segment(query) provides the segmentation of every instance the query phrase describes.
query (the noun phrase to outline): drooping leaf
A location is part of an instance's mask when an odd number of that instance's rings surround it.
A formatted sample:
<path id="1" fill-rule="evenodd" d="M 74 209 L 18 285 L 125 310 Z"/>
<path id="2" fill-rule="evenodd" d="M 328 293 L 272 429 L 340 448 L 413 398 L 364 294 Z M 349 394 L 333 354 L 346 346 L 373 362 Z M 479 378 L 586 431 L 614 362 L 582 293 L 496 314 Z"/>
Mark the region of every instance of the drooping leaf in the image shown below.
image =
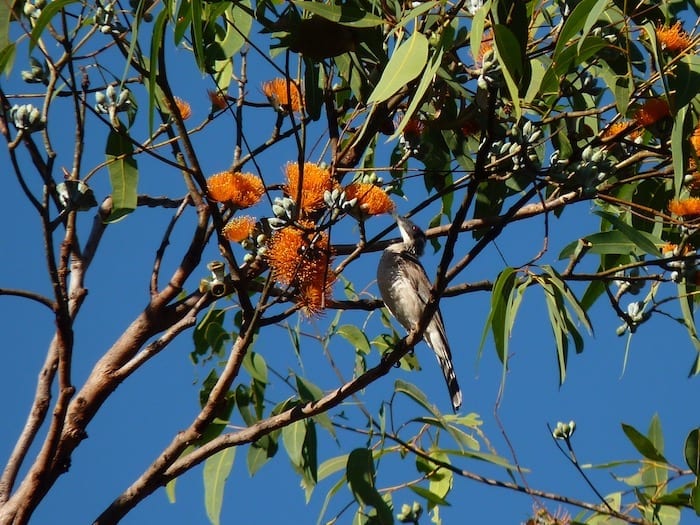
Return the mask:
<path id="1" fill-rule="evenodd" d="M 34 23 L 30 37 L 29 48 L 29 52 L 32 52 L 43 32 L 46 27 L 60 11 L 69 5 L 78 1 L 79 0 L 54 0 L 49 2 L 41 9 L 41 13 Z"/>
<path id="2" fill-rule="evenodd" d="M 219 525 L 225 485 L 227 479 L 231 471 L 233 464 L 236 450 L 233 446 L 219 452 L 210 457 L 205 461 L 203 470 L 204 482 L 205 504 L 206 513 L 209 520 L 212 525 Z"/>
<path id="3" fill-rule="evenodd" d="M 558 37 L 556 45 L 552 56 L 555 63 L 559 61 L 560 55 L 574 37 L 586 26 L 590 29 L 592 25 L 588 25 L 589 17 L 596 9 L 596 4 L 602 0 L 581 0 L 566 18 Z"/>
<path id="4" fill-rule="evenodd" d="M 583 238 L 590 243 L 589 253 L 604 255 L 609 254 L 642 256 L 646 253 L 623 232 L 616 230 L 607 231 L 590 234 Z M 566 246 L 559 254 L 559 259 L 565 259 L 570 257 L 576 249 L 578 244 L 578 240 Z M 647 244 L 654 244 L 655 237 L 647 232 L 637 231 L 640 237 L 644 237 Z"/>
<path id="5" fill-rule="evenodd" d="M 361 505 L 374 507 L 377 513 L 379 519 L 379 523 L 386 524 L 394 523 L 391 510 L 378 491 L 375 485 L 375 467 L 372 453 L 369 449 L 363 448 L 356 448 L 349 454 L 346 469 L 346 476 L 350 490 L 357 502 Z"/>
<path id="6" fill-rule="evenodd" d="M 367 355 L 371 352 L 370 344 L 366 334 L 355 325 L 343 325 L 338 328 L 336 333 L 346 340 L 357 350 Z"/>
<path id="7" fill-rule="evenodd" d="M 674 118 L 673 128 L 671 134 L 671 146 L 674 177 L 673 179 L 674 183 L 673 187 L 675 196 L 678 197 L 682 191 L 688 156 L 687 143 L 687 133 L 686 118 L 688 106 L 683 106 L 677 113 Z"/>
<path id="8" fill-rule="evenodd" d="M 408 487 L 415 493 L 426 500 L 429 510 L 435 506 L 450 506 L 449 502 L 448 502 L 442 497 L 430 490 L 413 484 Z"/>
<path id="9" fill-rule="evenodd" d="M 684 448 L 684 454 L 685 460 L 690 469 L 696 476 L 700 476 L 700 428 L 696 428 L 689 433 L 685 441 Z"/>
<path id="10" fill-rule="evenodd" d="M 478 355 L 481 355 L 489 330 L 491 331 L 493 335 L 496 352 L 502 363 L 505 363 L 507 355 L 507 347 L 512 323 L 507 322 L 508 314 L 508 307 L 513 289 L 516 281 L 516 271 L 512 268 L 508 267 L 501 271 L 497 278 L 492 290 L 489 314 L 483 331 L 481 340 L 478 351 Z"/>
<path id="11" fill-rule="evenodd" d="M 637 450 L 639 452 L 646 458 L 655 461 L 667 463 L 667 461 L 661 452 L 657 450 L 651 440 L 631 426 L 623 423 L 622 428 L 625 434 Z"/>
<path id="12" fill-rule="evenodd" d="M 494 35 L 494 43 L 497 51 L 496 55 L 502 69 L 504 78 L 511 98 L 511 101 L 516 119 L 519 119 L 522 113 L 520 101 L 520 84 L 524 74 L 524 67 L 521 57 L 521 48 L 519 42 L 509 28 L 504 25 L 497 24 L 493 27 Z"/>
<path id="13" fill-rule="evenodd" d="M 306 426 L 304 420 L 298 420 L 282 428 L 282 437 L 284 448 L 291 461 L 295 465 L 301 465 L 303 454 L 302 450 L 306 434 Z"/>
<path id="14" fill-rule="evenodd" d="M 261 383 L 266 384 L 268 383 L 268 372 L 267 365 L 263 356 L 255 352 L 249 351 L 244 358 L 242 364 L 244 368 L 253 379 Z"/>
<path id="15" fill-rule="evenodd" d="M 428 41 L 422 33 L 416 31 L 408 40 L 401 42 L 395 50 L 382 74 L 379 81 L 369 97 L 368 104 L 382 102 L 388 99 L 398 91 L 416 78 L 423 70 L 427 63 L 429 46 Z"/>
<path id="16" fill-rule="evenodd" d="M 133 145 L 126 135 L 112 129 L 108 137 L 106 149 L 106 157 L 112 191 L 112 199 L 113 205 L 111 214 L 104 222 L 115 222 L 137 209 L 137 201 L 138 171 L 136 160 L 133 156 Z"/>
<path id="17" fill-rule="evenodd" d="M 411 399 L 424 408 L 426 411 L 435 415 L 434 408 L 425 394 L 414 385 L 400 380 L 396 380 L 394 386 L 394 391 L 398 393 L 402 393 L 406 395 Z"/>
<path id="18" fill-rule="evenodd" d="M 13 67 L 16 52 L 16 43 L 11 43 L 6 46 L 0 50 L 0 72 L 4 72 L 8 77 Z"/>

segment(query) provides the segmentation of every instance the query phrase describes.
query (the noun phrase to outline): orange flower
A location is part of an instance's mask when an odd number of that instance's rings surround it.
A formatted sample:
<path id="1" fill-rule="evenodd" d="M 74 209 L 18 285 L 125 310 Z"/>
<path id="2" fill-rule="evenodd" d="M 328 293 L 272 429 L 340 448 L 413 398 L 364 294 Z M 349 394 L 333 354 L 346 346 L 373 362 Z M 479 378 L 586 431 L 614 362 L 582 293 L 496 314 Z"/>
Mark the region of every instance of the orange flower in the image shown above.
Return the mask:
<path id="1" fill-rule="evenodd" d="M 464 125 L 459 129 L 464 137 L 468 137 L 469 136 L 474 135 L 480 131 L 481 127 L 479 123 L 474 119 L 470 119 L 464 123 Z"/>
<path id="2" fill-rule="evenodd" d="M 678 248 L 678 245 L 673 243 L 666 243 L 661 246 L 661 252 L 663 255 L 670 254 L 674 255 Z M 692 245 L 686 244 L 683 249 L 682 255 L 686 256 L 691 254 L 695 251 Z"/>
<path id="3" fill-rule="evenodd" d="M 493 50 L 494 46 L 493 33 L 489 30 L 487 30 L 482 37 L 476 61 L 478 66 L 483 66 L 483 61 L 487 54 Z"/>
<path id="4" fill-rule="evenodd" d="M 637 124 L 644 127 L 648 127 L 665 117 L 670 116 L 670 110 L 668 104 L 665 100 L 658 98 L 652 98 L 643 104 L 634 114 L 634 119 Z"/>
<path id="5" fill-rule="evenodd" d="M 192 112 L 190 104 L 185 101 L 179 97 L 175 96 L 174 98 L 175 104 L 180 115 L 182 120 L 186 120 L 191 116 Z"/>
<path id="6" fill-rule="evenodd" d="M 357 198 L 357 203 L 361 211 L 368 215 L 376 215 L 393 212 L 394 208 L 394 204 L 386 192 L 376 185 L 368 183 L 353 183 L 345 188 L 346 197 L 348 201 Z"/>
<path id="7" fill-rule="evenodd" d="M 700 123 L 698 123 L 691 136 L 689 140 L 695 151 L 696 156 L 700 156 Z"/>
<path id="8" fill-rule="evenodd" d="M 620 136 L 627 136 L 629 132 L 634 126 L 634 122 L 628 121 L 618 121 L 608 127 L 603 133 L 601 137 L 603 139 L 612 139 L 617 138 Z"/>
<path id="9" fill-rule="evenodd" d="M 688 34 L 683 30 L 681 22 L 677 21 L 672 27 L 666 27 L 659 25 L 655 30 L 657 39 L 660 44 L 662 49 L 666 50 L 672 53 L 678 53 L 687 49 L 692 45 L 692 40 Z"/>
<path id="10" fill-rule="evenodd" d="M 292 112 L 300 112 L 302 104 L 302 98 L 297 84 L 292 81 L 288 81 L 282 78 L 277 78 L 263 83 L 262 88 L 263 92 L 276 110 L 283 112 L 289 111 L 290 107 Z"/>
<path id="11" fill-rule="evenodd" d="M 288 226 L 272 233 L 267 251 L 265 256 L 271 269 L 273 279 L 280 284 L 296 288 L 297 298 L 309 315 L 320 313 L 331 290 L 331 286 L 336 278 L 330 267 L 332 255 L 327 233 L 313 231 L 314 224 L 308 221 L 302 221 L 301 225 L 304 229 L 294 226 Z"/>
<path id="12" fill-rule="evenodd" d="M 287 182 L 284 188 L 286 195 L 295 200 L 300 199 L 300 203 L 296 203 L 302 211 L 307 212 L 315 211 L 321 208 L 324 204 L 324 195 L 325 191 L 332 191 L 336 183 L 331 178 L 330 171 L 315 164 L 306 162 L 303 168 L 303 176 L 300 189 L 300 180 L 299 167 L 298 163 L 288 163 L 285 169 Z"/>
<path id="13" fill-rule="evenodd" d="M 416 137 L 420 137 L 423 133 L 425 129 L 425 124 L 422 120 L 411 118 L 407 123 L 403 130 L 403 134 Z"/>
<path id="14" fill-rule="evenodd" d="M 207 90 L 207 94 L 213 107 L 218 110 L 224 110 L 227 106 L 227 101 L 226 96 L 222 91 Z"/>
<path id="15" fill-rule="evenodd" d="M 264 193 L 265 189 L 262 180 L 253 174 L 228 171 L 215 174 L 207 179 L 208 193 L 210 198 L 215 201 L 222 202 L 228 202 L 240 209 L 250 207 L 258 202 Z"/>
<path id="16" fill-rule="evenodd" d="M 700 217 L 700 198 L 696 197 L 692 197 L 685 199 L 675 199 L 670 202 L 668 206 L 669 211 L 678 216 L 686 219 L 691 218 L 689 219 Z"/>
<path id="17" fill-rule="evenodd" d="M 241 216 L 233 219 L 224 226 L 222 233 L 225 238 L 232 242 L 240 242 L 250 237 L 255 229 L 256 223 L 256 219 L 250 216 Z"/>
<path id="18" fill-rule="evenodd" d="M 335 280 L 335 276 L 329 270 L 329 277 L 325 284 L 316 282 L 304 283 L 299 290 L 299 304 L 301 304 L 304 312 L 308 317 L 317 316 L 321 314 L 332 295 L 332 285 Z"/>

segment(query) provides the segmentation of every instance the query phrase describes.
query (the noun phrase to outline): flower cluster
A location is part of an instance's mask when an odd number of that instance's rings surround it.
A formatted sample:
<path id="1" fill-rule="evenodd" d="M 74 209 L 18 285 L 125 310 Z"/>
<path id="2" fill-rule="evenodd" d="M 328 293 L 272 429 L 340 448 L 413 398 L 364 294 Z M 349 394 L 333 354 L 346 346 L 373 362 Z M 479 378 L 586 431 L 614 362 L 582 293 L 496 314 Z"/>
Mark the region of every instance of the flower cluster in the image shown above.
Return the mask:
<path id="1" fill-rule="evenodd" d="M 131 98 L 131 94 L 128 88 L 122 88 L 118 95 L 114 86 L 109 84 L 104 92 L 99 91 L 95 93 L 95 111 L 102 114 L 107 114 L 114 128 L 119 128 L 119 122 L 117 118 L 117 113 L 127 111 L 132 107 Z"/>
<path id="2" fill-rule="evenodd" d="M 625 137 L 629 136 L 632 140 L 635 140 L 641 136 L 641 130 L 637 129 L 633 121 L 626 120 L 622 120 L 614 123 L 607 127 L 601 136 L 604 141 L 616 139 L 620 137 Z"/>
<path id="3" fill-rule="evenodd" d="M 329 170 L 316 164 L 307 162 L 303 166 L 303 172 L 300 173 L 299 164 L 293 162 L 287 164 L 285 168 L 286 184 L 284 187 L 284 191 L 287 196 L 294 200 L 300 210 L 307 214 L 321 209 L 324 205 L 324 195 L 326 191 L 332 191 L 336 184 L 333 180 Z"/>
<path id="4" fill-rule="evenodd" d="M 665 265 L 671 272 L 670 277 L 675 282 L 680 282 L 685 279 L 689 279 L 694 282 L 697 280 L 698 273 L 697 264 L 698 262 L 696 250 L 692 245 L 688 244 L 681 246 L 672 243 L 668 243 L 661 247 L 662 254 L 665 259 L 684 257 L 684 259 L 679 259 L 670 261 Z"/>
<path id="5" fill-rule="evenodd" d="M 660 98 L 651 98 L 644 103 L 634 114 L 634 121 L 640 126 L 645 127 L 649 127 L 664 118 L 670 116 L 670 109 L 667 101 Z"/>
<path id="6" fill-rule="evenodd" d="M 183 121 L 188 119 L 192 113 L 191 107 L 189 103 L 179 97 L 176 96 L 174 97 L 175 105 Z"/>
<path id="7" fill-rule="evenodd" d="M 100 31 L 105 34 L 120 34 L 128 30 L 127 28 L 120 23 L 116 15 L 113 2 L 104 6 L 98 6 L 95 12 L 94 23 L 98 26 Z"/>
<path id="8" fill-rule="evenodd" d="M 327 233 L 315 231 L 315 224 L 309 221 L 302 221 L 296 225 L 290 225 L 272 233 L 265 256 L 271 269 L 273 279 L 279 284 L 291 287 L 294 291 L 298 301 L 308 315 L 319 314 L 324 308 L 327 300 L 330 296 L 332 285 L 336 278 L 330 267 L 333 255 Z"/>
<path id="9" fill-rule="evenodd" d="M 233 219 L 226 224 L 222 230 L 223 236 L 230 241 L 239 243 L 251 237 L 255 229 L 256 223 L 255 217 L 247 216 L 240 216 Z"/>
<path id="10" fill-rule="evenodd" d="M 299 88 L 296 83 L 282 78 L 277 78 L 263 83 L 262 88 L 263 92 L 272 106 L 279 112 L 285 114 L 291 110 L 293 112 L 300 112 L 303 104 L 302 97 Z"/>
<path id="11" fill-rule="evenodd" d="M 400 145 L 406 154 L 419 158 L 422 147 L 421 143 L 422 137 L 425 131 L 425 122 L 416 118 L 410 118 L 404 127 L 399 140 Z"/>
<path id="12" fill-rule="evenodd" d="M 31 104 L 26 104 L 24 105 L 14 105 L 10 110 L 10 119 L 17 130 L 30 133 L 44 129 L 46 123 L 41 114 L 40 110 Z"/>
<path id="13" fill-rule="evenodd" d="M 681 22 L 677 21 L 673 26 L 667 27 L 660 25 L 655 29 L 656 37 L 662 49 L 663 49 L 671 53 L 679 53 L 689 48 L 692 44 L 692 38 L 683 30 Z"/>
<path id="14" fill-rule="evenodd" d="M 669 211 L 674 214 L 685 220 L 694 220 L 700 218 L 700 198 L 696 197 L 691 197 L 684 199 L 675 199 L 670 202 L 668 206 Z"/>
<path id="15" fill-rule="evenodd" d="M 230 171 L 224 171 L 211 176 L 207 180 L 207 185 L 209 197 L 213 200 L 219 202 L 228 203 L 240 209 L 247 208 L 257 203 L 261 198 L 265 191 L 264 185 L 261 179 L 253 174 Z"/>
<path id="16" fill-rule="evenodd" d="M 48 84 L 49 76 L 48 66 L 39 62 L 35 57 L 29 57 L 31 69 L 21 71 L 21 77 L 24 82 L 29 83 L 39 83 Z"/>
<path id="17" fill-rule="evenodd" d="M 213 110 L 223 110 L 227 108 L 227 95 L 220 91 L 207 90 L 207 95 L 210 100 Z"/>
<path id="18" fill-rule="evenodd" d="M 353 182 L 345 188 L 346 199 L 349 200 L 357 199 L 357 207 L 362 215 L 369 216 L 393 212 L 395 207 L 393 202 L 384 190 L 375 184 L 362 182 Z"/>
<path id="19" fill-rule="evenodd" d="M 536 149 L 543 136 L 542 130 L 535 124 L 527 119 L 522 126 L 514 126 L 503 139 L 494 141 L 491 146 L 491 150 L 490 155 L 493 162 L 510 162 L 510 169 L 517 171 L 527 165 L 533 165 L 538 166 L 540 162 Z"/>

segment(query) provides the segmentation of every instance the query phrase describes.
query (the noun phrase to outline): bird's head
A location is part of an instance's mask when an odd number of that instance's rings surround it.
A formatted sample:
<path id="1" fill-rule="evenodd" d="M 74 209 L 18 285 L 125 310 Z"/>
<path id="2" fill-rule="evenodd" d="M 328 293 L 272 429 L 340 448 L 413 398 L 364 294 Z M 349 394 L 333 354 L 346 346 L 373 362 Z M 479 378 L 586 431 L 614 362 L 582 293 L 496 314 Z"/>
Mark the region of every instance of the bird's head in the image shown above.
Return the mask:
<path id="1" fill-rule="evenodd" d="M 426 242 L 426 235 L 421 229 L 408 219 L 398 216 L 396 219 L 402 238 L 405 244 L 410 247 L 417 257 L 419 257 L 423 254 Z"/>

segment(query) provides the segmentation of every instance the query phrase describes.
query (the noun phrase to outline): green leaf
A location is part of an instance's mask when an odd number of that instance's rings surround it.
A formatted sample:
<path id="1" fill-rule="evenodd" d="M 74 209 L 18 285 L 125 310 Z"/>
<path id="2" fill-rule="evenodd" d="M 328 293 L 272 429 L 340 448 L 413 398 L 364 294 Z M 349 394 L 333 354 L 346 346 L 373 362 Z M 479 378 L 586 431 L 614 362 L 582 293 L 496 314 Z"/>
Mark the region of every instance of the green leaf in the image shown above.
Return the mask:
<path id="1" fill-rule="evenodd" d="M 492 290 L 490 311 L 483 330 L 480 344 L 477 353 L 480 357 L 490 329 L 493 333 L 495 348 L 498 356 L 503 364 L 506 355 L 508 336 L 506 332 L 506 316 L 508 301 L 514 285 L 516 273 L 513 268 L 506 267 L 498 276 Z"/>
<path id="2" fill-rule="evenodd" d="M 651 440 L 642 434 L 633 427 L 623 423 L 622 428 L 625 434 L 634 446 L 644 457 L 653 461 L 657 461 L 667 463 L 667 461 L 660 451 L 656 449 L 655 445 L 653 444 Z"/>
<path id="3" fill-rule="evenodd" d="M 696 428 L 689 433 L 685 441 L 684 448 L 684 457 L 687 464 L 691 470 L 696 476 L 700 476 L 700 428 Z"/>
<path id="4" fill-rule="evenodd" d="M 149 134 L 152 134 L 154 127 L 154 119 L 156 103 L 160 98 L 161 91 L 156 82 L 158 75 L 157 76 L 159 50 L 163 42 L 163 37 L 168 20 L 168 15 L 167 10 L 162 9 L 154 21 L 151 37 L 151 45 L 148 69 L 151 74 L 148 76 L 146 84 L 148 91 L 148 123 Z"/>
<path id="5" fill-rule="evenodd" d="M 165 488 L 166 496 L 170 504 L 176 503 L 176 495 L 175 491 L 176 487 L 176 483 L 178 478 L 177 477 L 172 479 L 166 484 Z"/>
<path id="6" fill-rule="evenodd" d="M 419 107 L 427 90 L 431 85 L 436 74 L 441 65 L 444 52 L 442 48 L 434 53 L 430 60 L 430 64 L 424 71 L 420 82 L 412 94 L 411 101 L 399 124 L 393 134 L 386 140 L 388 142 L 399 137 L 415 112 Z M 451 197 L 452 193 L 447 193 L 445 197 Z"/>
<path id="7" fill-rule="evenodd" d="M 279 431 L 262 437 L 255 442 L 251 444 L 248 450 L 247 461 L 247 465 L 248 471 L 251 477 L 257 473 L 262 467 L 266 463 L 275 456 L 278 450 L 277 436 L 279 435 Z"/>
<path id="8" fill-rule="evenodd" d="M 555 63 L 559 61 L 561 53 L 567 47 L 569 43 L 584 27 L 584 25 L 588 25 L 589 17 L 595 10 L 599 6 L 595 5 L 601 0 L 583 0 L 574 8 L 566 19 L 559 34 L 555 48 L 552 56 Z"/>
<path id="9" fill-rule="evenodd" d="M 349 487 L 356 501 L 361 505 L 375 507 L 380 523 L 387 525 L 393 523 L 393 517 L 390 509 L 377 490 L 375 484 L 375 468 L 372 453 L 368 448 L 358 448 L 349 453 L 346 469 L 346 476 Z"/>
<path id="10" fill-rule="evenodd" d="M 610 223 L 614 229 L 620 231 L 640 249 L 646 253 L 657 257 L 661 255 L 658 246 L 662 243 L 661 239 L 657 239 L 647 232 L 643 232 L 635 228 L 616 215 L 604 211 L 596 210 L 594 213 Z"/>
<path id="11" fill-rule="evenodd" d="M 76 3 L 78 0 L 54 0 L 49 2 L 42 8 L 40 16 L 35 22 L 30 36 L 29 49 L 29 53 L 32 52 L 43 32 L 45 28 L 60 11 L 72 3 Z"/>
<path id="12" fill-rule="evenodd" d="M 243 360 L 242 364 L 244 368 L 253 379 L 267 385 L 268 381 L 268 369 L 264 357 L 257 353 L 251 351 L 246 353 L 246 355 Z"/>
<path id="13" fill-rule="evenodd" d="M 320 510 L 316 525 L 321 525 L 323 518 L 332 498 L 346 483 L 345 476 L 342 476 L 331 488 L 327 493 L 322 506 Z"/>
<path id="14" fill-rule="evenodd" d="M 622 232 L 617 230 L 612 230 L 590 234 L 583 238 L 592 244 L 588 252 L 603 255 L 609 254 L 642 256 L 646 253 L 634 242 L 632 242 L 628 236 Z M 575 251 L 579 241 L 575 241 L 568 245 L 560 252 L 559 257 L 561 259 L 569 258 Z M 648 233 L 641 231 L 636 231 L 640 236 L 644 237 L 653 245 L 655 237 Z"/>
<path id="15" fill-rule="evenodd" d="M 380 26 L 385 22 L 382 18 L 370 13 L 361 10 L 348 4 L 326 4 L 310 1 L 292 0 L 297 7 L 326 19 L 349 27 L 364 28 Z"/>
<path id="16" fill-rule="evenodd" d="M 582 33 L 585 38 L 593 27 L 598 21 L 600 17 L 609 7 L 609 0 L 597 0 L 593 6 L 591 7 L 586 16 L 585 22 L 582 29 Z M 580 46 L 585 40 L 582 39 L 578 46 Z"/>
<path id="17" fill-rule="evenodd" d="M 429 491 L 441 498 L 445 498 L 451 490 L 453 485 L 453 472 L 445 468 L 440 468 L 436 470 L 434 464 L 431 464 L 430 469 L 427 473 L 429 482 Z M 429 453 L 431 458 L 433 458 L 445 464 L 450 464 L 450 458 L 444 451 L 433 449 Z"/>
<path id="18" fill-rule="evenodd" d="M 423 70 L 427 63 L 429 46 L 428 41 L 424 35 L 416 31 L 407 41 L 400 43 L 395 50 L 382 74 L 380 79 L 370 96 L 367 103 L 380 103 L 390 98 L 400 89 L 415 79 Z"/>
<path id="19" fill-rule="evenodd" d="M 585 309 L 562 278 L 560 274 L 552 267 L 548 265 L 542 267 L 549 276 L 550 282 L 555 285 L 571 307 L 576 315 L 579 321 L 587 330 L 592 336 L 593 332 L 593 328 Z"/>
<path id="20" fill-rule="evenodd" d="M 482 7 L 482 8 L 477 11 L 472 20 L 472 24 L 469 37 L 471 53 L 474 58 L 478 57 L 481 45 L 484 35 L 485 20 L 487 15 L 489 15 L 491 8 L 491 0 L 487 0 Z"/>
<path id="21" fill-rule="evenodd" d="M 106 149 L 106 157 L 112 191 L 112 212 L 104 222 L 115 222 L 132 212 L 136 209 L 137 201 L 138 170 L 136 161 L 133 156 L 133 145 L 127 136 L 112 129 L 108 137 Z"/>
<path id="22" fill-rule="evenodd" d="M 348 457 L 347 453 L 339 456 L 334 457 L 322 462 L 318 469 L 318 480 L 320 481 L 333 474 L 340 471 L 345 469 L 347 464 Z"/>
<path id="23" fill-rule="evenodd" d="M 510 29 L 504 25 L 498 24 L 493 26 L 494 36 L 494 42 L 497 52 L 497 58 L 502 68 L 503 74 L 511 99 L 516 120 L 519 119 L 522 113 L 520 102 L 519 87 L 524 72 L 521 57 L 522 55 L 520 45 L 516 37 Z"/>
<path id="24" fill-rule="evenodd" d="M 426 500 L 429 508 L 436 506 L 450 506 L 449 502 L 448 502 L 443 498 L 433 492 L 432 491 L 419 486 L 411 484 L 409 488 L 418 495 Z"/>
<path id="25" fill-rule="evenodd" d="M 202 0 L 190 0 L 187 2 L 182 2 L 189 5 L 190 22 L 191 20 L 190 26 L 192 33 L 192 42 L 197 65 L 202 72 L 206 72 L 206 64 L 203 27 L 204 23 L 202 19 Z"/>
<path id="26" fill-rule="evenodd" d="M 682 191 L 685 172 L 688 160 L 688 152 L 686 146 L 687 142 L 686 125 L 686 119 L 688 106 L 683 106 L 677 113 L 674 118 L 673 128 L 671 134 L 671 157 L 673 165 L 674 177 L 674 193 L 677 198 Z"/>
<path id="27" fill-rule="evenodd" d="M 557 360 L 559 375 L 559 381 L 560 385 L 564 383 L 566 374 L 568 355 L 568 340 L 566 323 L 562 316 L 562 311 L 564 307 L 560 291 L 548 282 L 540 281 L 541 286 L 543 290 L 549 318 L 554 337 L 557 354 Z"/>
<path id="28" fill-rule="evenodd" d="M 684 281 L 683 281 L 678 284 L 678 300 L 682 315 L 683 315 L 683 321 L 691 341 L 696 351 L 700 355 L 700 337 L 699 339 L 694 317 L 694 299 L 692 294 L 690 294 Z M 698 363 L 696 358 L 696 362 L 691 371 L 690 375 L 694 375 L 698 373 Z"/>
<path id="29" fill-rule="evenodd" d="M 4 72 L 8 77 L 12 69 L 14 63 L 16 52 L 16 43 L 11 43 L 0 50 L 0 72 Z"/>
<path id="30" fill-rule="evenodd" d="M 692 489 L 691 494 L 691 505 L 697 516 L 700 516 L 700 485 L 696 482 Z"/>
<path id="31" fill-rule="evenodd" d="M 303 451 L 302 452 L 307 430 L 305 420 L 298 420 L 282 428 L 282 437 L 284 448 L 291 461 L 295 465 L 302 465 Z"/>
<path id="32" fill-rule="evenodd" d="M 221 451 L 208 458 L 205 462 L 203 471 L 205 496 L 205 506 L 207 515 L 212 525 L 219 525 L 225 483 L 231 471 L 233 465 L 236 449 L 232 447 Z"/>
<path id="33" fill-rule="evenodd" d="M 365 333 L 356 326 L 347 324 L 338 328 L 336 333 L 345 339 L 357 350 L 367 355 L 371 352 L 371 349 L 369 341 Z"/>
<path id="34" fill-rule="evenodd" d="M 425 394 L 414 385 L 400 380 L 396 380 L 394 386 L 394 391 L 398 393 L 402 393 L 406 395 L 430 413 L 437 416 L 432 405 Z"/>
<path id="35" fill-rule="evenodd" d="M 12 12 L 13 2 L 8 0 L 0 3 L 0 49 L 5 50 L 11 43 L 9 37 L 10 22 L 12 17 Z"/>

